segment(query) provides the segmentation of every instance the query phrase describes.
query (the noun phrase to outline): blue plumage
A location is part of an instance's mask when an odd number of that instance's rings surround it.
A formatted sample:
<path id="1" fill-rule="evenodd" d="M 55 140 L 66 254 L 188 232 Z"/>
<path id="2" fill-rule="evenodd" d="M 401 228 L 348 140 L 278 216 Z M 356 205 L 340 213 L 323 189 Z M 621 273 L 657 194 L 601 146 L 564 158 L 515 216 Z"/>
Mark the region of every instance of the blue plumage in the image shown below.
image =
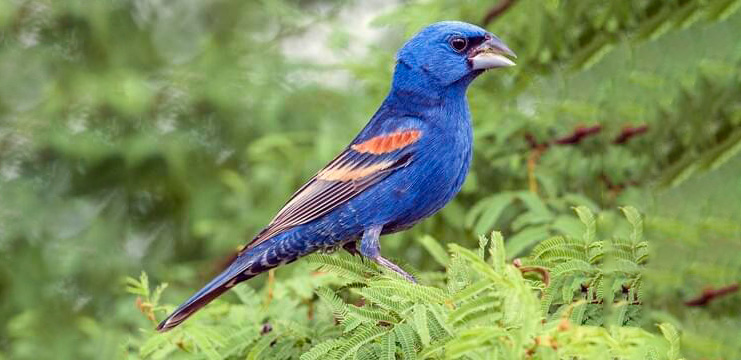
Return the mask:
<path id="1" fill-rule="evenodd" d="M 252 240 L 229 267 L 178 308 L 157 327 L 158 331 L 166 331 L 178 325 L 199 309 L 238 283 L 277 266 L 290 262 L 317 250 L 342 246 L 354 253 L 358 253 L 414 281 L 412 277 L 380 255 L 379 236 L 408 228 L 441 209 L 460 189 L 468 171 L 472 155 L 472 138 L 471 117 L 464 93 L 471 82 L 486 69 L 515 65 L 510 59 L 514 54 L 494 35 L 474 25 L 450 21 L 433 24 L 423 29 L 405 44 L 399 52 L 391 90 L 379 109 L 366 126 L 344 151 L 297 191 L 266 228 Z"/>

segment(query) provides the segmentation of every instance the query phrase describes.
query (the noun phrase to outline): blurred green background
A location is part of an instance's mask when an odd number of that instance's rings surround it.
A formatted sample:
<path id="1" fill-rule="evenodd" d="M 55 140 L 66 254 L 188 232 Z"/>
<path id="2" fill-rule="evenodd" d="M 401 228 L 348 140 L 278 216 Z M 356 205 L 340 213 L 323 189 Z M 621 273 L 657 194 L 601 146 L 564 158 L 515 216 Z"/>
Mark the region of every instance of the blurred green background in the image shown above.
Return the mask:
<path id="1" fill-rule="evenodd" d="M 135 307 L 136 296 L 126 293 L 121 279 L 146 271 L 153 282 L 169 282 L 165 301 L 176 304 L 202 285 L 243 244 L 264 226 L 296 188 L 341 150 L 370 117 L 389 89 L 395 52 L 407 37 L 430 22 L 453 19 L 480 24 L 501 37 L 519 56 L 516 68 L 490 72 L 479 78 L 469 92 L 475 128 L 474 166 L 461 194 L 439 214 L 407 232 L 385 238 L 383 252 L 425 270 L 436 266 L 415 240 L 428 233 L 440 241 L 476 246 L 476 234 L 503 231 L 509 256 L 516 257 L 553 234 L 579 234 L 581 229 L 571 207 L 585 204 L 598 214 L 598 221 L 608 228 L 620 218 L 618 206 L 633 205 L 646 215 L 646 235 L 653 249 L 646 292 L 653 310 L 650 322 L 668 319 L 680 325 L 686 358 L 732 358 L 741 354 L 741 295 L 736 291 L 700 307 L 683 305 L 707 289 L 729 286 L 741 281 L 741 18 L 741 0 L 430 0 L 426 1 L 228 0 L 0 0 L 0 359 L 126 358 L 131 340 L 153 325 Z M 289 267 L 278 279 L 291 277 Z"/>

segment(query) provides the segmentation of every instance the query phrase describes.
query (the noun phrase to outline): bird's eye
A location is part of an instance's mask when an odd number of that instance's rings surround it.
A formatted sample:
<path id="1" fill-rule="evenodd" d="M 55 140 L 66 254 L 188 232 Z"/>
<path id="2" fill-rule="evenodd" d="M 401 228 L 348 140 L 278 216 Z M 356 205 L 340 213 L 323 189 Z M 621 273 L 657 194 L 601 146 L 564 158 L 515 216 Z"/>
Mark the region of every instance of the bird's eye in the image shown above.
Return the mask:
<path id="1" fill-rule="evenodd" d="M 454 36 L 456 37 L 452 37 L 449 41 L 450 46 L 456 51 L 458 52 L 462 52 L 467 46 L 467 41 L 465 38 L 458 36 Z"/>

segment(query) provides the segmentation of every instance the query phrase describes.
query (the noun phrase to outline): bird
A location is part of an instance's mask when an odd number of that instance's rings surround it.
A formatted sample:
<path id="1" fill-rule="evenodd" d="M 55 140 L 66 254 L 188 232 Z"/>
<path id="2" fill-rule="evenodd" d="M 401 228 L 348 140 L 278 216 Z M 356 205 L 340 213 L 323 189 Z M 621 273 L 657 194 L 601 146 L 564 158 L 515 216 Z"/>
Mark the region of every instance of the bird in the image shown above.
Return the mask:
<path id="1" fill-rule="evenodd" d="M 414 283 L 415 278 L 381 255 L 379 236 L 404 230 L 437 212 L 459 192 L 468 173 L 472 157 L 473 135 L 472 120 L 465 93 L 472 81 L 487 70 L 513 66 L 516 55 L 501 39 L 479 26 L 459 21 L 442 21 L 426 26 L 404 43 L 398 52 L 391 86 L 388 94 L 367 124 L 345 149 L 294 193 L 269 224 L 244 247 L 229 266 L 176 309 L 157 326 L 156 331 L 165 332 L 178 326 L 197 311 L 237 284 L 276 267 L 292 262 L 310 253 L 342 247 L 352 254 L 366 258 Z"/>

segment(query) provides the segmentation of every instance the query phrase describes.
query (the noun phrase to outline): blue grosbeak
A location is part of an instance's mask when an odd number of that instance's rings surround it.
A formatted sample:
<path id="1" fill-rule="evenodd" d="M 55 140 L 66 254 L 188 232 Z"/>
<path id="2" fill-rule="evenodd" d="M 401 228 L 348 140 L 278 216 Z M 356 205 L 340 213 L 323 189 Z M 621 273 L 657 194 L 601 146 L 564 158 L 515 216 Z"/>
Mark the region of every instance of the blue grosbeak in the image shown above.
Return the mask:
<path id="1" fill-rule="evenodd" d="M 470 83 L 487 69 L 515 65 L 508 57 L 516 57 L 499 38 L 479 27 L 461 22 L 446 21 L 429 25 L 409 40 L 399 51 L 391 91 L 364 129 L 340 154 L 296 192 L 268 225 L 247 245 L 224 271 L 179 307 L 156 328 L 161 331 L 172 329 L 208 303 L 235 285 L 270 269 L 291 262 L 314 251 L 342 246 L 353 254 L 358 253 L 414 282 L 413 277 L 380 255 L 379 235 L 402 231 L 438 211 L 458 193 L 467 174 L 472 156 L 472 135 L 471 118 L 465 94 Z"/>

